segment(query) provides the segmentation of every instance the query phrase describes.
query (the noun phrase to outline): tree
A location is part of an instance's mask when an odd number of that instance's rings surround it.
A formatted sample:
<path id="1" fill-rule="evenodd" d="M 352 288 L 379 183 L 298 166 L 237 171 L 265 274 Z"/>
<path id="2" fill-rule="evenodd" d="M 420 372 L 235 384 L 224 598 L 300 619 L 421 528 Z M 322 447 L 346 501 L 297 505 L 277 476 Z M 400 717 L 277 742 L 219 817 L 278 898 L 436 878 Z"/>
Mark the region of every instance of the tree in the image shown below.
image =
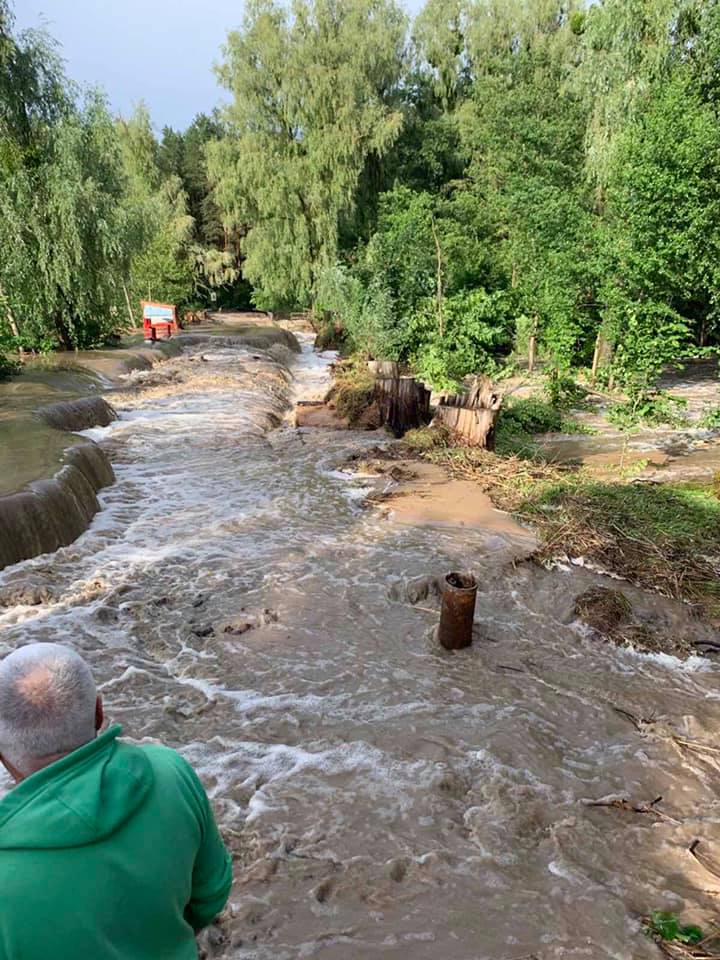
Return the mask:
<path id="1" fill-rule="evenodd" d="M 115 128 L 103 99 L 97 94 L 89 94 L 83 107 L 64 108 L 56 122 L 41 123 L 25 150 L 15 150 L 13 161 L 4 165 L 0 193 L 0 274 L 8 319 L 20 343 L 29 346 L 50 344 L 56 337 L 66 349 L 98 343 L 118 324 L 118 307 L 121 302 L 121 280 L 127 264 L 125 217 L 122 202 L 126 185 Z"/>
<path id="2" fill-rule="evenodd" d="M 209 169 L 225 227 L 242 233 L 243 273 L 254 285 L 257 305 L 313 304 L 322 270 L 333 265 L 337 258 L 340 221 L 353 210 L 360 177 L 370 156 L 383 157 L 397 136 L 402 118 L 394 103 L 403 55 L 405 16 L 392 0 L 295 0 L 292 12 L 270 0 L 250 0 L 242 29 L 229 35 L 219 79 L 235 96 L 226 116 L 229 136 L 209 146 Z"/>
<path id="3" fill-rule="evenodd" d="M 642 388 L 650 387 L 665 364 L 682 358 L 696 344 L 705 346 L 717 331 L 720 311 L 720 131 L 713 106 L 704 102 L 693 84 L 690 70 L 682 65 L 664 83 L 656 84 L 636 110 L 635 120 L 617 140 L 608 179 L 608 208 L 602 294 L 607 333 L 616 345 L 615 368 L 625 382 L 637 382 Z"/>

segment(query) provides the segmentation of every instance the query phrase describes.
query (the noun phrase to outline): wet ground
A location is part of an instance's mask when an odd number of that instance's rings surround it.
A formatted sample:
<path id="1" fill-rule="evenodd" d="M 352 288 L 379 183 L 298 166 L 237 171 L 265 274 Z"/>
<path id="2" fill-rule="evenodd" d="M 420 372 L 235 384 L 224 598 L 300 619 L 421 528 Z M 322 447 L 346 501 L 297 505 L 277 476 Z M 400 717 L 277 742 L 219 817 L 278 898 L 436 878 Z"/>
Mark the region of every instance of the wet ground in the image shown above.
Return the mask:
<path id="1" fill-rule="evenodd" d="M 701 421 L 710 413 L 720 408 L 720 379 L 716 360 L 690 361 L 681 370 L 668 371 L 661 379 L 657 387 L 679 402 L 676 412 L 683 422 L 679 426 L 642 427 L 621 431 L 607 419 L 607 411 L 612 401 L 608 395 L 590 392 L 587 409 L 574 412 L 576 419 L 595 433 L 587 435 L 548 434 L 537 438 L 541 451 L 553 461 L 580 463 L 600 477 L 623 475 L 658 482 L 711 482 L 720 468 L 720 430 L 703 428 Z M 524 396 L 530 388 L 526 386 L 517 390 L 518 396 Z"/>
<path id="2" fill-rule="evenodd" d="M 692 841 L 720 861 L 720 777 L 716 737 L 720 716 L 720 674 L 709 660 L 641 655 L 598 642 L 572 618 L 574 596 L 603 579 L 584 570 L 548 571 L 513 561 L 521 551 L 511 530 L 405 523 L 361 503 L 373 481 L 337 470 L 350 454 L 377 442 L 377 436 L 290 428 L 279 423 L 293 394 L 311 400 L 325 390 L 327 361 L 306 350 L 289 377 L 281 362 L 221 340 L 132 379 L 132 388 L 114 398 L 122 419 L 89 435 L 106 446 L 118 481 L 99 495 L 104 509 L 74 545 L 0 573 L 0 654 L 27 641 L 51 639 L 75 644 L 89 659 L 102 685 L 110 721 L 121 720 L 128 736 L 174 744 L 196 765 L 212 796 L 224 834 L 236 854 L 236 879 L 228 914 L 206 943 L 209 956 L 245 960 L 295 960 L 302 957 L 476 960 L 650 958 L 658 953 L 640 929 L 640 917 L 654 909 L 669 909 L 701 922 L 713 916 L 720 881 L 687 851 Z M 475 644 L 454 655 L 440 650 L 433 639 L 438 613 L 431 580 L 453 569 L 471 569 L 480 581 Z M 690 613 L 678 605 L 628 590 L 640 613 L 664 619 L 672 630 L 693 631 Z M 647 805 L 663 797 L 644 814 L 590 803 L 620 799 Z"/>

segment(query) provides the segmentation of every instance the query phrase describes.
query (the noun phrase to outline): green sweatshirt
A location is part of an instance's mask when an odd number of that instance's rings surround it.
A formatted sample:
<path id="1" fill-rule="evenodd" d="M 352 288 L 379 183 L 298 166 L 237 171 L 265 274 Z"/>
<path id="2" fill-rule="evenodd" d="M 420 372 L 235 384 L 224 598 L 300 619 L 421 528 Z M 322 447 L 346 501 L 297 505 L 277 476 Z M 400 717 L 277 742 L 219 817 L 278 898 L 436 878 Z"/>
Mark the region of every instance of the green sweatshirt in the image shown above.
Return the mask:
<path id="1" fill-rule="evenodd" d="M 227 902 L 232 880 L 230 858 L 221 840 L 205 791 L 191 767 L 174 751 L 157 745 L 136 746 L 116 740 L 122 729 L 116 725 L 91 742 L 19 783 L 0 802 L 0 960 L 197 960 L 194 931 L 210 923 Z"/>

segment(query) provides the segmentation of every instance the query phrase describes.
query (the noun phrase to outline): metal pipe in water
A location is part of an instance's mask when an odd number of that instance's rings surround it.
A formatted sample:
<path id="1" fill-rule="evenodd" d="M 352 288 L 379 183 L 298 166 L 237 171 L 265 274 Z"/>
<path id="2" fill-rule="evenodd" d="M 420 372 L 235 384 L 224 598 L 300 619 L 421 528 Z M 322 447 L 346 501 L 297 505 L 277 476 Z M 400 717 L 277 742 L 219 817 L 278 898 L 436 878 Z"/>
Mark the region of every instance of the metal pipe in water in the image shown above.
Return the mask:
<path id="1" fill-rule="evenodd" d="M 472 631 L 477 590 L 477 583 L 473 575 L 457 572 L 451 572 L 444 577 L 441 612 L 438 633 L 438 639 L 444 648 L 450 650 L 461 649 L 470 646 L 472 639 Z"/>

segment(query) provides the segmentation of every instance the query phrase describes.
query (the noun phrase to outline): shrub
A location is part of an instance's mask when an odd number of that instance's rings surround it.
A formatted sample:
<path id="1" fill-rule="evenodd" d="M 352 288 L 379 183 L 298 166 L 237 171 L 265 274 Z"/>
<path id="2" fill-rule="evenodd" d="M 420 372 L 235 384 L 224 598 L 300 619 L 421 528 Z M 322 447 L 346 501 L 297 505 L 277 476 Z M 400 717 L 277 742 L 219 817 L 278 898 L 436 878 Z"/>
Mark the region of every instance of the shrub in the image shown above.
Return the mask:
<path id="1" fill-rule="evenodd" d="M 21 366 L 19 362 L 0 353 L 0 381 L 6 380 L 18 374 Z"/>
<path id="2" fill-rule="evenodd" d="M 666 392 L 641 390 L 631 395 L 627 401 L 614 405 L 608 412 L 608 419 L 621 429 L 629 429 L 642 424 L 679 426 L 685 422 L 680 411 L 688 404 L 684 399 L 671 397 Z"/>

